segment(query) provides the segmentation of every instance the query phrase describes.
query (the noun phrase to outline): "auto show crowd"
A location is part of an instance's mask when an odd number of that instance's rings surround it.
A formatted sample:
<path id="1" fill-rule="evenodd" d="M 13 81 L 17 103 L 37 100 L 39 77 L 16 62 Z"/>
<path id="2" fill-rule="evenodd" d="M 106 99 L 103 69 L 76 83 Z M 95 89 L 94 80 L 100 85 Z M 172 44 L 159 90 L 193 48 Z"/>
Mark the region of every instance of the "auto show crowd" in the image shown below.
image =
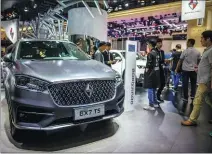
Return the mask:
<path id="1" fill-rule="evenodd" d="M 143 87 L 148 89 L 148 95 L 149 105 L 144 107 L 145 110 L 150 110 L 152 111 L 160 107 L 160 103 L 163 103 L 164 101 L 161 96 L 162 92 L 165 87 L 170 88 L 170 84 L 171 84 L 175 93 L 177 93 L 180 82 L 182 83 L 183 94 L 182 96 L 183 106 L 187 106 L 190 98 L 192 102 L 193 109 L 188 120 L 180 122 L 183 126 L 193 126 L 197 125 L 197 120 L 200 114 L 201 109 L 204 102 L 208 103 L 212 108 L 212 95 L 211 91 L 212 87 L 211 81 L 212 67 L 212 31 L 209 30 L 202 33 L 201 40 L 202 46 L 206 48 L 201 57 L 201 54 L 198 50 L 194 48 L 195 43 L 195 39 L 187 39 L 187 49 L 183 51 L 181 45 L 182 44 L 177 44 L 175 49 L 171 50 L 168 54 L 162 50 L 163 40 L 158 38 L 159 39 L 150 39 L 146 41 L 148 47 L 150 52 L 147 53 L 147 59 L 144 77 Z M 97 49 L 94 45 L 92 48 L 91 56 L 92 58 L 105 64 L 111 68 L 111 65 L 116 63 L 113 57 L 109 51 L 111 50 L 111 43 L 107 42 L 100 42 Z M 183 108 L 181 113 L 185 112 L 185 108 Z M 212 119 L 208 122 L 212 124 Z M 209 135 L 212 136 L 212 131 Z"/>
<path id="2" fill-rule="evenodd" d="M 146 53 L 147 58 L 145 70 L 144 77 L 143 87 L 148 90 L 148 96 L 149 104 L 142 109 L 153 111 L 157 108 L 160 108 L 160 103 L 164 102 L 161 95 L 166 86 L 168 90 L 171 86 L 174 92 L 178 93 L 179 88 L 179 84 L 182 83 L 183 95 L 182 93 L 183 109 L 180 111 L 183 115 L 186 106 L 191 98 L 193 109 L 188 120 L 182 121 L 181 124 L 185 126 L 196 126 L 199 115 L 204 102 L 206 102 L 212 108 L 212 85 L 211 81 L 212 75 L 212 31 L 209 30 L 202 33 L 201 40 L 202 45 L 205 49 L 202 55 L 194 46 L 196 42 L 195 39 L 187 39 L 187 49 L 183 51 L 181 45 L 182 44 L 177 44 L 175 49 L 174 49 L 169 52 L 164 52 L 162 49 L 163 44 L 163 40 L 159 38 L 153 38 L 146 41 L 148 48 L 149 52 Z M 98 42 L 98 45 L 92 45 L 90 51 L 90 57 L 110 67 L 117 62 L 113 56 L 110 52 L 111 48 L 111 42 Z M 80 39 L 76 43 L 77 46 L 82 49 L 82 43 Z M 212 119 L 208 122 L 212 124 Z M 212 136 L 212 131 L 209 135 Z"/>
<path id="3" fill-rule="evenodd" d="M 165 51 L 161 50 L 162 44 L 161 38 L 156 40 L 152 39 L 147 42 L 151 52 L 147 56 L 147 63 L 146 67 L 144 84 L 144 88 L 148 88 L 149 106 L 143 108 L 149 110 L 155 110 L 160 104 L 160 103 L 164 101 L 160 99 L 161 92 L 165 86 L 165 75 L 164 70 L 166 63 L 170 63 L 170 69 L 175 92 L 179 91 L 178 90 L 179 81 L 182 77 L 182 84 L 183 94 L 182 99 L 185 107 L 188 103 L 189 95 L 189 80 L 191 85 L 190 95 L 190 99 L 192 100 L 193 109 L 188 120 L 180 122 L 183 126 L 193 126 L 197 125 L 197 120 L 200 114 L 201 109 L 204 102 L 208 103 L 212 108 L 212 95 L 211 91 L 212 87 L 211 79 L 212 69 L 212 31 L 209 30 L 202 33 L 201 40 L 202 47 L 206 47 L 201 57 L 200 52 L 194 48 L 195 43 L 195 39 L 188 39 L 187 44 L 187 49 L 183 51 L 181 49 L 181 45 L 179 44 L 177 45 L 175 50 L 173 50 L 170 58 L 165 60 L 164 52 Z M 212 124 L 212 119 L 208 122 Z M 212 131 L 209 135 L 212 136 Z"/>

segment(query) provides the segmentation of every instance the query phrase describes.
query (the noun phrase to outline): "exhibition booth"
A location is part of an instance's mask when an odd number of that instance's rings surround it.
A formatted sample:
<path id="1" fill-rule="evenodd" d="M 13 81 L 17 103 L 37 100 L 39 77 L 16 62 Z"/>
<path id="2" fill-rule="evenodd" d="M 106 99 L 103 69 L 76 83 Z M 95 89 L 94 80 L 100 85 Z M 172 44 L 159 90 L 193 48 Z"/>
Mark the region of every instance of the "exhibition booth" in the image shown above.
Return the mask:
<path id="1" fill-rule="evenodd" d="M 139 7 L 132 9 L 121 10 L 131 4 L 125 2 L 123 6 L 118 5 L 114 8 L 112 7 L 115 2 L 103 1 L 99 2 L 95 0 L 93 2 L 84 0 L 75 2 L 67 0 L 55 1 L 55 7 L 49 8 L 46 12 L 35 17 L 31 20 L 21 21 L 21 17 L 18 19 L 6 20 L 1 22 L 2 45 L 6 40 L 7 42 L 1 52 L 5 52 L 7 47 L 13 44 L 12 49 L 3 59 L 4 64 L 10 64 L 10 68 L 5 65 L 0 66 L 8 73 L 4 81 L 4 92 L 5 102 L 9 102 L 9 109 L 7 114 L 9 121 L 7 126 L 10 131 L 10 135 L 14 140 L 16 146 L 22 136 L 20 134 L 26 131 L 41 131 L 52 132 L 76 126 L 83 132 L 89 123 L 96 123 L 100 121 L 110 121 L 115 118 L 123 116 L 125 117 L 108 129 L 110 135 L 112 129 L 123 129 L 123 126 L 118 127 L 119 123 L 127 122 L 140 107 L 137 107 L 139 103 L 136 99 L 136 94 L 146 98 L 146 89 L 142 87 L 144 83 L 144 74 L 146 70 L 147 56 L 150 50 L 146 41 L 152 38 L 156 39 L 161 38 L 163 42 L 163 49 L 167 55 L 180 44 L 183 50 L 187 48 L 187 39 L 191 38 L 195 38 L 196 42 L 195 47 L 201 52 L 205 51 L 200 42 L 202 32 L 206 30 L 212 29 L 212 1 L 179 1 L 157 5 L 156 1 L 151 1 L 151 5 L 144 7 L 145 1 L 138 1 Z M 163 120 L 166 114 L 158 110 L 153 114 L 148 114 L 152 116 L 160 115 Z M 110 52 L 115 62 L 107 66 L 105 64 L 110 61 Z M 123 132 L 122 136 L 130 134 L 140 136 L 134 132 Z M 97 61 L 91 56 L 96 53 L 100 53 Z M 132 123 L 128 126 L 126 130 L 134 129 L 132 117 Z M 159 128 L 163 123 L 159 120 L 155 122 Z M 111 43 L 111 50 L 106 53 L 106 46 L 110 46 Z M 144 99 L 142 106 L 148 104 L 148 99 Z M 148 131 L 158 132 L 154 128 L 145 130 Z M 104 59 L 104 54 L 108 54 L 108 61 Z M 34 0 L 32 8 L 36 9 L 35 4 Z M 138 126 L 146 124 L 138 122 Z M 29 11 L 24 7 L 25 14 Z M 162 139 L 166 138 L 164 131 Z M 146 116 L 147 114 L 143 114 L 138 116 Z M 149 122 L 147 118 L 142 120 Z M 83 143 L 75 141 L 80 145 Z M 103 45 L 105 49 L 101 51 Z"/>
<path id="2" fill-rule="evenodd" d="M 200 1 L 196 4 L 191 5 L 188 1 L 181 1 L 183 2 L 178 2 L 163 4 L 162 3 L 159 9 L 156 5 L 143 8 L 137 8 L 132 10 L 128 10 L 115 12 L 109 14 L 104 10 L 102 5 L 109 7 L 104 3 L 100 5 L 96 3 L 96 8 L 90 6 L 85 2 L 81 3 L 86 7 L 71 8 L 68 12 L 68 18 L 58 14 L 58 9 L 63 9 L 73 4 L 72 3 L 68 4 L 63 3 L 61 7 L 54 10 L 50 10 L 44 17 L 35 20 L 41 20 L 41 28 L 44 24 L 43 30 L 39 29 L 40 34 L 36 34 L 35 38 L 52 38 L 64 40 L 64 35 L 67 35 L 69 39 L 76 43 L 76 40 L 80 39 L 85 41 L 81 41 L 82 48 L 88 55 L 92 45 L 93 46 L 98 45 L 99 41 L 107 41 L 111 42 L 113 50 L 122 50 L 126 51 L 125 60 L 123 65 L 125 65 L 125 97 L 126 111 L 129 108 L 127 104 L 133 104 L 135 94 L 136 80 L 135 71 L 137 67 L 136 60 L 137 53 L 142 52 L 142 53 L 149 52 L 145 41 L 149 38 L 163 38 L 163 49 L 167 52 L 175 48 L 176 44 L 181 44 L 182 49 L 186 49 L 186 42 L 187 38 L 196 38 L 196 47 L 202 51 L 200 45 L 199 36 L 202 31 L 206 29 L 211 29 L 212 21 L 211 16 L 212 14 L 210 2 Z M 17 18 L 9 21 L 2 21 L 2 28 L 4 31 L 7 38 L 13 43 L 14 43 L 23 36 L 24 28 L 20 28 L 21 23 Z M 38 21 L 32 21 L 21 25 L 29 25 L 25 28 L 28 32 L 35 31 L 38 26 Z M 51 29 L 50 19 L 56 19 L 58 20 L 54 27 Z M 62 38 L 57 36 L 63 34 Z M 30 38 L 33 38 L 34 33 Z M 49 30 L 48 34 L 45 32 Z"/>

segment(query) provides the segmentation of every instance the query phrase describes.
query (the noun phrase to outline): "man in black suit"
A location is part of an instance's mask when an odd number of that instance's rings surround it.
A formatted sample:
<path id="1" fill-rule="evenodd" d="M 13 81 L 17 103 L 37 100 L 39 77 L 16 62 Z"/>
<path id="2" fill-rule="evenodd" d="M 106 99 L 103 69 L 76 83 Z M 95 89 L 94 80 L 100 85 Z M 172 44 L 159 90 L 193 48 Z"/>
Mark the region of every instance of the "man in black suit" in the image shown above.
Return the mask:
<path id="1" fill-rule="evenodd" d="M 111 65 L 116 63 L 116 62 L 113 57 L 113 55 L 109 52 L 111 49 L 111 43 L 107 42 L 106 45 L 106 49 L 103 53 L 104 59 L 105 64 L 110 67 L 111 67 Z"/>
<path id="2" fill-rule="evenodd" d="M 164 70 L 165 60 L 165 55 L 163 50 L 161 50 L 162 46 L 162 39 L 157 39 L 157 42 L 156 49 L 160 57 L 159 63 L 160 77 L 160 86 L 157 92 L 157 97 L 158 101 L 163 102 L 163 101 L 160 96 L 161 96 L 161 94 L 165 86 L 165 74 Z"/>

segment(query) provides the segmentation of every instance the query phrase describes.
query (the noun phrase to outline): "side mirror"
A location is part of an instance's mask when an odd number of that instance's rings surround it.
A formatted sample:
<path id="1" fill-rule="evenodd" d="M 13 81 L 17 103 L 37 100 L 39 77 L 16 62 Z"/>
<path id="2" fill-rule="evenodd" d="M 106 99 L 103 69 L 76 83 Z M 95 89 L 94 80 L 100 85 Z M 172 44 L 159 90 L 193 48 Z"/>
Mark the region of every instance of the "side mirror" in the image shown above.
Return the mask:
<path id="1" fill-rule="evenodd" d="M 10 52 L 9 54 L 7 54 L 3 57 L 3 61 L 6 62 L 14 62 L 12 60 L 12 56 Z"/>
<path id="2" fill-rule="evenodd" d="M 122 61 L 121 57 L 116 57 L 115 60 L 118 61 Z"/>

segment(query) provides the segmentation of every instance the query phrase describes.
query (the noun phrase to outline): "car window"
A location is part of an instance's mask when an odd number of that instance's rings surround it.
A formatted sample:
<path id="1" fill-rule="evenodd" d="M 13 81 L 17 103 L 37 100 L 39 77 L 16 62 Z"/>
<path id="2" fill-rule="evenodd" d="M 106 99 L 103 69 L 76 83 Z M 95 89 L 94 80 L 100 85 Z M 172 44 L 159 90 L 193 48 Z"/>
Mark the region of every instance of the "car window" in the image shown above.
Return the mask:
<path id="1" fill-rule="evenodd" d="M 24 41 L 26 42 L 21 42 L 20 45 L 18 52 L 18 59 L 22 59 L 41 60 L 52 60 L 50 59 L 59 60 L 83 60 L 89 60 L 89 57 L 81 50 L 75 46 L 75 45 L 68 42 L 52 41 Z"/>
<path id="2" fill-rule="evenodd" d="M 119 59 L 123 59 L 121 57 L 118 53 L 112 52 L 113 59 L 116 59 L 118 57 Z"/>
<path id="3" fill-rule="evenodd" d="M 136 59 L 139 60 L 146 60 L 147 58 L 143 56 L 142 56 L 137 53 L 136 55 Z M 126 53 L 127 52 L 121 52 L 121 53 L 125 59 Z"/>

